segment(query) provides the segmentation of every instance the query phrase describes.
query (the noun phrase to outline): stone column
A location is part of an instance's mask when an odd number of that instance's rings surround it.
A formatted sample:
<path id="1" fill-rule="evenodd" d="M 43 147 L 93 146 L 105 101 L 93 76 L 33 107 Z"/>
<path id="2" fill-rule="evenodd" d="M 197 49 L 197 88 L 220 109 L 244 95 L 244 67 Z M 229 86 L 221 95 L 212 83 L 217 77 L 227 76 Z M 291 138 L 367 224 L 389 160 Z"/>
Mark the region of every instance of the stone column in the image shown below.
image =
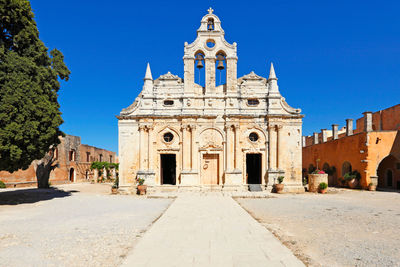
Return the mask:
<path id="1" fill-rule="evenodd" d="M 226 78 L 227 92 L 234 92 L 236 91 L 237 79 L 237 57 L 227 57 L 226 60 L 227 61 Z"/>
<path id="2" fill-rule="evenodd" d="M 302 147 L 306 147 L 306 136 L 302 136 Z"/>
<path id="3" fill-rule="evenodd" d="M 139 169 L 140 171 L 144 170 L 144 169 L 145 163 L 144 165 L 145 157 L 145 147 L 146 145 L 144 140 L 145 138 L 145 126 L 143 125 L 139 125 L 139 162 Z"/>
<path id="4" fill-rule="evenodd" d="M 350 136 L 353 135 L 353 119 L 346 119 L 346 136 Z"/>
<path id="5" fill-rule="evenodd" d="M 332 124 L 332 128 L 333 140 L 339 139 L 338 138 L 338 124 Z"/>
<path id="6" fill-rule="evenodd" d="M 323 143 L 327 142 L 327 129 L 321 129 L 322 140 L 322 144 Z"/>
<path id="7" fill-rule="evenodd" d="M 234 127 L 234 137 L 235 141 L 234 156 L 234 166 L 235 170 L 240 170 L 239 163 L 239 156 L 241 155 L 240 150 L 240 128 L 239 124 L 235 124 Z"/>
<path id="8" fill-rule="evenodd" d="M 196 125 L 192 124 L 194 125 L 190 125 L 191 135 L 191 148 L 190 150 L 191 162 L 190 166 L 192 171 L 197 170 L 197 165 L 198 163 L 197 158 L 198 160 L 198 155 L 196 145 L 196 141 L 195 137 L 196 131 Z"/>
<path id="9" fill-rule="evenodd" d="M 319 143 L 318 140 L 319 142 L 318 137 L 318 133 L 315 133 L 314 131 L 313 136 L 313 143 L 314 145 Z"/>
<path id="10" fill-rule="evenodd" d="M 226 132 L 226 171 L 232 171 L 234 167 L 234 162 L 235 146 L 234 133 L 232 127 L 234 126 L 230 124 L 228 124 L 225 126 Z"/>
<path id="11" fill-rule="evenodd" d="M 372 112 L 368 112 L 370 111 L 362 113 L 364 114 L 364 130 L 365 132 L 369 132 L 373 131 L 372 122 Z"/>
<path id="12" fill-rule="evenodd" d="M 206 93 L 215 93 L 215 87 L 216 83 L 215 78 L 215 64 L 216 60 L 215 57 L 205 57 L 205 75 L 206 77 L 205 88 Z"/>
<path id="13" fill-rule="evenodd" d="M 148 155 L 148 170 L 154 170 L 154 162 L 152 142 L 153 138 L 153 131 L 154 127 L 151 125 L 152 126 L 147 126 L 148 135 L 148 143 L 147 147 Z"/>
<path id="14" fill-rule="evenodd" d="M 268 127 L 269 135 L 269 165 L 270 169 L 275 170 L 277 165 L 277 138 L 276 125 L 272 125 Z"/>
<path id="15" fill-rule="evenodd" d="M 282 125 L 278 125 L 276 126 L 277 136 L 277 168 L 278 170 L 282 168 L 283 166 L 284 154 L 283 145 L 282 130 L 283 126 Z"/>
<path id="16" fill-rule="evenodd" d="M 189 125 L 182 125 L 182 149 L 182 170 L 186 171 L 190 170 L 190 156 L 191 158 L 190 151 L 190 143 L 191 141 L 189 129 Z"/>

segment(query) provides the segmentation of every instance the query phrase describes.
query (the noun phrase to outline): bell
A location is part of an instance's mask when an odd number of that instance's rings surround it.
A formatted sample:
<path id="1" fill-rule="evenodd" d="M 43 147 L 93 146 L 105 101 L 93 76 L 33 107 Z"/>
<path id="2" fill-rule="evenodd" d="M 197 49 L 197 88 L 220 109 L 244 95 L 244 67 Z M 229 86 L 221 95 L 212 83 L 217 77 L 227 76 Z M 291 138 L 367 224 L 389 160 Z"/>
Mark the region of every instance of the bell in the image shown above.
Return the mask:
<path id="1" fill-rule="evenodd" d="M 210 31 L 214 30 L 214 26 L 212 21 L 210 19 L 208 22 L 208 30 Z"/>
<path id="2" fill-rule="evenodd" d="M 200 69 L 204 67 L 203 62 L 202 64 L 203 58 L 204 57 L 200 54 L 197 54 L 196 58 L 197 62 L 197 66 L 196 67 Z"/>
<path id="3" fill-rule="evenodd" d="M 198 60 L 196 68 L 197 67 L 199 69 L 203 68 L 204 66 L 202 62 L 202 60 Z"/>
<path id="4" fill-rule="evenodd" d="M 222 70 L 225 68 L 222 60 L 219 60 L 218 64 L 217 69 Z"/>

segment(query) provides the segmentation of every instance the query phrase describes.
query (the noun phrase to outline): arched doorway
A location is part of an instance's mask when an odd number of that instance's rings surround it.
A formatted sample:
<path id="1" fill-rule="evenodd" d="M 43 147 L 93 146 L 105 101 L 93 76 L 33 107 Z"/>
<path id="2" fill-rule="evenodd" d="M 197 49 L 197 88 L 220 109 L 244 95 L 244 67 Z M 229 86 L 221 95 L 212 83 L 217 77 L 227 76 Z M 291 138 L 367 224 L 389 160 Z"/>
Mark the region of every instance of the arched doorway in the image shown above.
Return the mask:
<path id="1" fill-rule="evenodd" d="M 74 168 L 70 168 L 69 174 L 69 178 L 70 182 L 74 182 L 75 179 L 74 178 L 75 173 L 74 172 Z"/>
<path id="2" fill-rule="evenodd" d="M 392 155 L 389 155 L 383 159 L 380 163 L 377 169 L 378 183 L 378 187 L 383 188 L 387 188 L 400 189 L 400 181 L 399 177 L 400 175 L 400 171 L 396 169 L 400 161 L 397 158 Z"/>

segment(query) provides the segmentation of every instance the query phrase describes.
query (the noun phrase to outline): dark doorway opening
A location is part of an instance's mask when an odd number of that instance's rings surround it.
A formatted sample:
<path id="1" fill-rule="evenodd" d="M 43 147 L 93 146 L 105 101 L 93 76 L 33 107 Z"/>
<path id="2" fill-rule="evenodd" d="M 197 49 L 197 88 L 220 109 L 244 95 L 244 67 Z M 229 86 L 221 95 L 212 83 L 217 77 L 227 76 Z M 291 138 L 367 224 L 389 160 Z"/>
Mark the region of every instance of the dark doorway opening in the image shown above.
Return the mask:
<path id="1" fill-rule="evenodd" d="M 247 184 L 261 184 L 261 154 L 246 154 L 246 166 L 247 180 Z"/>
<path id="2" fill-rule="evenodd" d="M 176 185 L 176 155 L 174 154 L 161 154 L 161 184 L 165 184 Z"/>
<path id="3" fill-rule="evenodd" d="M 74 168 L 71 168 L 69 174 L 69 180 L 72 182 L 74 182 Z"/>

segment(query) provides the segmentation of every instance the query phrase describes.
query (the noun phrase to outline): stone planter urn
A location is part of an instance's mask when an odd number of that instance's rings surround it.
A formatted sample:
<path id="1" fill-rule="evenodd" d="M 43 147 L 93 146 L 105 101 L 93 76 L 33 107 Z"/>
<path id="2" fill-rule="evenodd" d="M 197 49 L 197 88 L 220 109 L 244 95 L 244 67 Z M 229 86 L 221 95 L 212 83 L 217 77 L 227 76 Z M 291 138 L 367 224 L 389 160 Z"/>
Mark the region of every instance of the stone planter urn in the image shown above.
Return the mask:
<path id="1" fill-rule="evenodd" d="M 309 187 L 308 188 L 309 192 L 317 192 L 318 190 L 319 184 L 323 182 L 328 184 L 328 174 L 309 174 L 308 177 L 308 183 Z"/>

